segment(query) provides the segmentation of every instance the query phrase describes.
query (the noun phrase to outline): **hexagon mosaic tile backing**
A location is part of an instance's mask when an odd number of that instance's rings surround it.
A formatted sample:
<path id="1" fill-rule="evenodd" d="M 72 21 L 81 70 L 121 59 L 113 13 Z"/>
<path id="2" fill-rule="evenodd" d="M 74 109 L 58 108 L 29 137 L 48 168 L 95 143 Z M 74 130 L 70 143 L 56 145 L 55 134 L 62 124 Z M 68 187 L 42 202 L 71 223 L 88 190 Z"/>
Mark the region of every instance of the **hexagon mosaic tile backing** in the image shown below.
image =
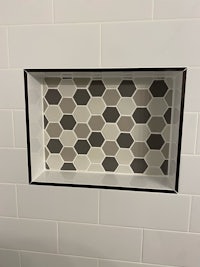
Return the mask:
<path id="1" fill-rule="evenodd" d="M 70 79 L 50 77 L 45 79 L 43 90 L 43 99 L 45 150 L 46 169 L 70 171 L 106 172 L 125 173 L 129 174 L 168 175 L 169 144 L 171 121 L 172 97 L 172 80 L 169 78 L 152 80 L 150 77 L 144 87 L 138 79 L 134 79 L 105 78 L 105 79 L 87 77 Z"/>

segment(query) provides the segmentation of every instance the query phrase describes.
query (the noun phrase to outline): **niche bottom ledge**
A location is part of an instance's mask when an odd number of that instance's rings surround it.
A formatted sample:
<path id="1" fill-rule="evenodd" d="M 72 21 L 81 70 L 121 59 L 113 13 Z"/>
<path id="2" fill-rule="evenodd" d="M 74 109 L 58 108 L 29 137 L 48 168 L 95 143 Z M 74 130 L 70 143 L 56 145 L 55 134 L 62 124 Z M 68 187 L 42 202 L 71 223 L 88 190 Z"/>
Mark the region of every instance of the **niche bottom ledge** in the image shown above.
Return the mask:
<path id="1" fill-rule="evenodd" d="M 168 176 L 148 176 L 150 175 L 143 176 L 137 175 L 109 174 L 96 173 L 76 172 L 56 171 L 52 171 L 46 170 L 40 174 L 36 179 L 31 182 L 31 184 L 41 184 L 45 185 L 66 186 L 91 188 L 98 188 L 119 189 L 123 190 L 144 191 L 164 192 L 173 193 L 177 193 L 173 189 L 170 183 L 172 177 Z"/>

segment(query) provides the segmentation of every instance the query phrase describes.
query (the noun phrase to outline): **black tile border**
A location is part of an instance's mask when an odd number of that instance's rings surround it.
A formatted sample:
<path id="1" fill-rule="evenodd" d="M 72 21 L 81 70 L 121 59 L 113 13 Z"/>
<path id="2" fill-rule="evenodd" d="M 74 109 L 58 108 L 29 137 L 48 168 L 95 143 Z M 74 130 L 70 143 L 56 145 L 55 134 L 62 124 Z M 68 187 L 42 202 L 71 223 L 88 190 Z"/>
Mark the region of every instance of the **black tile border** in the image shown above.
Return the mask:
<path id="1" fill-rule="evenodd" d="M 178 194 L 179 184 L 180 165 L 181 151 L 182 133 L 183 121 L 184 109 L 185 91 L 187 67 L 169 67 L 167 68 L 99 68 L 89 69 L 91 68 L 85 69 L 24 69 L 24 80 L 25 102 L 26 128 L 27 140 L 27 146 L 28 168 L 28 178 L 29 184 L 38 185 L 54 186 L 77 187 L 99 189 L 108 189 L 117 190 L 136 191 L 151 192 L 164 193 L 171 193 Z M 161 189 L 155 189 L 137 188 L 119 187 L 109 186 L 105 186 L 74 184 L 52 183 L 46 182 L 36 182 L 32 181 L 31 162 L 30 138 L 30 129 L 29 116 L 28 93 L 28 88 L 27 73 L 36 72 L 34 73 L 41 72 L 104 72 L 102 71 L 108 72 L 112 72 L 133 71 L 137 72 L 142 71 L 155 71 L 159 72 L 168 71 L 183 71 L 182 87 L 181 98 L 181 109 L 180 113 L 179 134 L 178 151 L 177 158 L 176 173 L 175 190 Z"/>

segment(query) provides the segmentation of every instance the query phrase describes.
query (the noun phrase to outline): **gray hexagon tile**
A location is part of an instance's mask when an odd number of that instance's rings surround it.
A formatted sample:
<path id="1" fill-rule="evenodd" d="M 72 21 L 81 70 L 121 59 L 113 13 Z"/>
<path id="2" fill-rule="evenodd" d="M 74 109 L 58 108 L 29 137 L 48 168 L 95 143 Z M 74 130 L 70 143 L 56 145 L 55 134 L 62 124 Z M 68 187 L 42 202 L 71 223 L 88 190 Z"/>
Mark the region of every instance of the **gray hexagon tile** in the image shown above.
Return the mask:
<path id="1" fill-rule="evenodd" d="M 170 135 L 171 126 L 179 116 L 179 111 L 175 117 L 171 118 L 173 97 L 173 82 L 169 79 L 154 79 L 147 77 L 129 78 L 97 77 L 95 78 L 89 77 L 59 78 L 46 77 L 44 83 L 43 98 L 44 127 L 46 168 L 51 170 L 102 172 L 110 172 L 130 174 L 135 173 L 149 175 L 168 175 L 168 170 Z"/>

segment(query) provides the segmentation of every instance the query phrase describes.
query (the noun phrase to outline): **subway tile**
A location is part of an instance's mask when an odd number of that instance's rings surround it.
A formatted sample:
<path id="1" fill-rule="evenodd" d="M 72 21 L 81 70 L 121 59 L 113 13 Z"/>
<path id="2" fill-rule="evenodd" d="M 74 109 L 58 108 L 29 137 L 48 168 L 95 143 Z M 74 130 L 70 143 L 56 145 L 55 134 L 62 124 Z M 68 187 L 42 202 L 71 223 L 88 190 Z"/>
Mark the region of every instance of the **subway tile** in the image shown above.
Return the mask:
<path id="1" fill-rule="evenodd" d="M 0 249 L 0 266 L 3 267 L 21 267 L 20 264 L 20 262 L 19 255 L 17 251 L 6 250 Z"/>
<path id="2" fill-rule="evenodd" d="M 18 191 L 18 208 L 20 217 L 37 218 L 55 220 L 70 221 L 83 222 L 98 223 L 98 191 L 94 190 L 79 188 L 56 187 L 40 186 L 33 185 L 31 186 L 18 186 L 17 193 Z"/>
<path id="3" fill-rule="evenodd" d="M 141 263 L 135 263 L 127 262 L 117 261 L 103 260 L 99 260 L 99 267 L 162 267 L 164 266 L 158 265 L 156 263 L 156 265 Z M 164 265 L 166 266 L 165 267 L 170 267 L 168 266 Z"/>
<path id="4" fill-rule="evenodd" d="M 100 197 L 100 223 L 104 224 L 126 226 L 135 227 L 150 228 L 159 229 L 174 230 L 178 230 L 182 231 L 187 230 L 189 211 L 189 198 L 186 196 L 182 196 L 169 194 L 165 194 L 141 192 L 114 191 L 106 190 L 101 190 Z M 177 210 L 179 211 L 177 214 Z"/>
<path id="5" fill-rule="evenodd" d="M 180 193 L 193 194 L 200 194 L 200 156 L 195 156 L 183 155 L 185 156 L 181 156 L 180 169 L 179 187 L 179 191 Z"/>
<path id="6" fill-rule="evenodd" d="M 186 80 L 185 99 L 185 106 L 184 108 L 186 112 L 200 112 L 200 108 L 199 101 L 198 101 L 200 97 L 199 85 L 200 81 L 200 68 L 188 68 L 187 73 Z"/>
<path id="7" fill-rule="evenodd" d="M 0 147 L 12 147 L 13 145 L 14 138 L 13 137 L 13 128 L 12 115 L 12 111 L 6 110 L 0 110 L 0 120 L 1 124 L 0 137 Z"/>
<path id="8" fill-rule="evenodd" d="M 10 60 L 11 67 L 38 68 L 66 68 L 73 67 L 77 68 L 82 67 L 99 67 L 99 55 L 100 29 L 98 25 L 87 24 L 83 25 L 77 25 L 59 25 L 33 26 L 9 27 L 9 34 Z"/>
<path id="9" fill-rule="evenodd" d="M 36 0 L 29 0 L 28 2 L 21 0 L 7 0 L 6 2 L 2 1 L 0 3 L 0 24 L 30 24 L 51 23 L 52 21 L 52 7 L 51 0 L 42 0 L 44 1 Z"/>
<path id="10" fill-rule="evenodd" d="M 102 66 L 105 67 L 146 67 L 189 66 L 198 66 L 200 61 L 196 55 L 199 53 L 200 39 L 198 34 L 200 27 L 200 21 L 161 21 L 157 22 L 153 21 L 151 22 L 139 22 L 103 24 L 102 27 Z M 139 38 L 135 37 L 139 35 Z"/>
<path id="11" fill-rule="evenodd" d="M 194 196 L 192 199 L 191 215 L 190 226 L 190 231 L 193 232 L 199 232 L 200 234 L 200 197 L 198 197 Z"/>
<path id="12" fill-rule="evenodd" d="M 59 235 L 59 251 L 64 254 L 83 256 L 89 257 L 113 259 L 132 261 L 137 261 L 140 259 L 141 249 L 141 241 L 142 231 L 138 229 L 133 229 L 127 228 L 90 225 L 79 224 L 59 223 L 59 227 L 58 231 Z"/>
<path id="13" fill-rule="evenodd" d="M 25 112 L 22 110 L 18 111 L 14 111 L 13 113 L 14 125 L 14 133 L 15 143 L 15 147 L 24 148 L 27 146 L 26 141 L 26 127 L 25 116 Z"/>
<path id="14" fill-rule="evenodd" d="M 79 257 L 67 256 L 61 255 L 49 254 L 30 252 L 21 252 L 21 267 L 47 267 L 45 266 L 52 267 L 79 267 L 97 267 L 97 260 L 93 259 L 83 258 Z"/>
<path id="15" fill-rule="evenodd" d="M 65 0 L 54 0 L 55 16 L 55 22 L 86 22 L 109 21 L 125 21 L 129 20 L 150 19 L 152 16 L 152 2 L 148 0 L 117 0 L 119 1 L 112 0 L 108 1 L 92 2 L 89 0 L 84 1 L 80 0 L 75 1 L 71 0 L 66 2 Z"/>
<path id="16" fill-rule="evenodd" d="M 25 105 L 24 94 L 23 73 L 22 70 L 0 70 L 0 75 L 1 85 L 0 90 L 1 94 L 0 103 L 0 108 L 3 109 L 24 109 Z"/>
<path id="17" fill-rule="evenodd" d="M 13 185 L 8 185 L 0 184 L 0 216 L 5 216 L 12 217 L 17 215 L 17 206 L 16 199 L 15 186 Z"/>
<path id="18" fill-rule="evenodd" d="M 9 219 L 5 218 L 0 218 L 0 247 L 2 248 L 9 249 L 26 250 L 42 252 L 56 253 L 57 247 L 56 249 L 57 244 L 56 229 L 56 223 L 48 221 L 30 220 L 26 220 L 10 218 Z"/>
<path id="19" fill-rule="evenodd" d="M 154 3 L 154 19 L 173 19 L 192 18 L 199 18 L 200 16 L 200 2 L 197 0 L 189 0 L 191 1 L 185 0 L 155 0 Z"/>
<path id="20" fill-rule="evenodd" d="M 198 120 L 197 135 L 197 141 L 196 150 L 197 154 L 200 154 L 200 112 L 198 115 Z"/>
<path id="21" fill-rule="evenodd" d="M 194 154 L 195 150 L 196 139 L 197 127 L 198 117 L 197 113 L 185 113 L 184 115 L 183 126 L 182 145 L 181 152 L 184 154 Z"/>
<path id="22" fill-rule="evenodd" d="M 0 164 L 0 168 L 1 172 L 0 173 L 0 183 L 28 183 L 27 161 L 27 153 L 25 149 L 0 149 L 0 157 L 1 159 Z"/>
<path id="23" fill-rule="evenodd" d="M 175 266 L 190 267 L 195 267 L 199 266 L 200 258 L 200 253 L 199 255 L 200 247 L 200 235 L 198 234 L 183 233 L 171 232 L 155 231 L 149 230 L 144 230 L 143 256 L 143 262 L 155 264 L 171 265 Z"/>
<path id="24" fill-rule="evenodd" d="M 0 68 L 7 68 L 8 66 L 8 49 L 7 38 L 7 34 L 6 30 L 7 31 L 5 27 L 0 27 L 0 59 L 1 57 L 0 64 Z"/>

